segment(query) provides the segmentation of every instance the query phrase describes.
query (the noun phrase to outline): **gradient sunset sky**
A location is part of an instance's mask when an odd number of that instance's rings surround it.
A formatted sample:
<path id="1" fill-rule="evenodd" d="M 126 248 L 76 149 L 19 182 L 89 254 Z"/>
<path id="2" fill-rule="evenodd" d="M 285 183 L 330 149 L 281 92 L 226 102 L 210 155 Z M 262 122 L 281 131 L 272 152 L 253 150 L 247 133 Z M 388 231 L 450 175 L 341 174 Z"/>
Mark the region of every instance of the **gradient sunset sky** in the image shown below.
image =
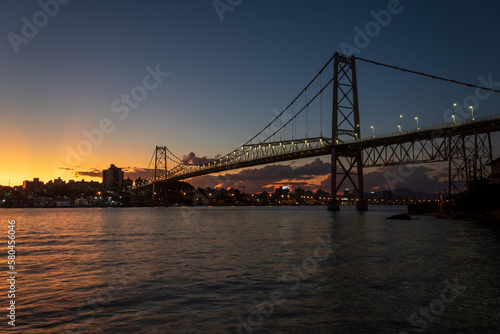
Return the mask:
<path id="1" fill-rule="evenodd" d="M 146 168 L 156 145 L 165 145 L 179 157 L 193 153 L 198 157 L 212 157 L 230 152 L 269 122 L 275 116 L 272 109 L 280 109 L 289 103 L 305 86 L 336 50 L 344 51 L 346 44 L 355 46 L 357 31 L 365 31 L 366 24 L 375 20 L 373 14 L 387 9 L 394 1 L 361 1 L 251 0 L 235 1 L 219 0 L 231 8 L 220 16 L 211 0 L 145 1 L 72 1 L 54 6 L 55 1 L 0 1 L 0 56 L 0 129 L 2 136 L 0 155 L 0 185 L 19 185 L 24 180 L 38 177 L 45 182 L 55 178 L 101 180 L 101 171 L 111 164 L 125 168 L 133 179 Z M 500 26 L 498 1 L 420 1 L 401 0 L 396 13 L 353 54 L 360 57 L 475 84 L 482 85 L 480 76 L 498 83 L 493 88 L 500 89 Z M 418 115 L 420 127 L 446 123 L 452 103 L 458 103 L 458 109 L 476 93 L 474 89 L 394 71 L 363 63 L 357 63 L 362 136 L 370 136 L 372 124 L 377 134 L 396 132 L 399 115 L 403 113 L 403 128 L 416 128 L 414 117 Z M 327 179 L 329 156 L 270 167 L 266 166 L 228 173 L 233 181 L 231 185 L 246 185 L 250 191 L 266 185 L 283 183 L 305 184 L 312 179 L 318 187 Z M 164 73 L 160 83 L 150 80 L 147 96 L 125 116 L 115 108 L 125 105 L 112 103 L 143 83 L 144 76 L 157 69 Z M 75 149 L 85 138 L 83 132 L 99 128 L 104 118 L 108 130 L 81 160 L 68 161 L 68 152 Z M 500 114 L 500 94 L 492 94 L 474 107 L 474 117 Z M 418 171 L 427 181 L 439 178 L 438 166 L 430 165 Z M 40 3 L 50 3 L 51 14 L 45 22 Z M 495 158 L 500 155 L 499 135 L 492 136 Z M 374 170 L 369 186 L 374 187 L 381 170 Z M 22 27 L 38 19 L 37 32 Z M 24 38 L 22 43 L 13 35 Z M 468 112 L 461 113 L 466 120 Z"/>

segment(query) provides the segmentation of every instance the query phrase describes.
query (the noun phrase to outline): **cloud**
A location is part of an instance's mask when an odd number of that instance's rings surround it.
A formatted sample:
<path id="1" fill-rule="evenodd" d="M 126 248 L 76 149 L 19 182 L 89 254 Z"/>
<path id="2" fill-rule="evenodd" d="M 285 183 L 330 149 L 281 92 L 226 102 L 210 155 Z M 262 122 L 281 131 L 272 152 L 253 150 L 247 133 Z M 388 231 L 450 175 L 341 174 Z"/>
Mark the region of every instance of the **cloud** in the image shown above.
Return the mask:
<path id="1" fill-rule="evenodd" d="M 152 178 L 154 173 L 154 169 L 143 168 L 139 167 L 133 167 L 130 166 L 126 167 L 121 167 L 124 172 L 124 177 L 132 179 L 134 181 L 140 177 L 143 179 Z M 95 168 L 89 171 L 75 171 L 75 177 L 81 177 L 85 176 L 95 178 L 102 178 L 102 170 L 101 170 Z"/>
<path id="2" fill-rule="evenodd" d="M 94 168 L 90 171 L 76 171 L 75 173 L 75 177 L 87 176 L 90 177 L 102 177 L 102 170 L 99 170 Z"/>
<path id="3" fill-rule="evenodd" d="M 253 168 L 249 168 L 217 175 L 206 175 L 186 180 L 194 186 L 203 188 L 208 187 L 213 188 L 218 187 L 239 189 L 249 192 L 273 191 L 275 187 L 286 185 L 294 189 L 300 187 L 307 190 L 323 189 L 330 192 L 331 164 L 317 158 L 307 163 L 299 166 L 300 161 L 287 164 L 276 164 Z M 415 191 L 428 192 L 437 192 L 441 189 L 447 189 L 447 166 L 437 164 L 424 164 L 409 166 L 387 166 L 376 168 L 364 169 L 364 178 L 365 192 L 382 190 L 386 188 L 409 188 Z M 140 177 L 144 179 L 152 178 L 155 169 L 133 167 L 125 167 L 125 178 L 129 177 L 134 180 Z M 197 163 L 205 163 L 215 159 L 204 157 L 198 157 L 192 152 L 188 155 L 183 157 L 184 162 Z M 76 175 L 98 177 L 102 177 L 102 171 L 95 169 L 91 171 L 79 171 Z M 342 188 L 352 187 L 349 183 L 344 182 Z"/>
<path id="4" fill-rule="evenodd" d="M 364 169 L 364 192 L 375 191 L 380 191 L 386 189 L 408 188 L 418 192 L 437 192 L 441 189 L 447 189 L 447 178 L 442 181 L 443 170 L 444 167 L 437 165 L 435 170 L 424 165 L 401 165 L 399 166 L 386 166 L 373 169 Z M 321 182 L 320 186 L 330 192 L 331 175 Z M 348 182 L 344 181 L 342 188 L 352 188 L 352 185 Z"/>
<path id="5" fill-rule="evenodd" d="M 124 171 L 124 175 L 125 179 L 129 178 L 135 181 L 135 180 L 139 178 L 146 179 L 152 178 L 154 174 L 154 168 L 150 168 L 132 167 L 127 167 L 126 171 L 125 169 Z"/>
<path id="6" fill-rule="evenodd" d="M 187 155 L 183 155 L 182 160 L 183 164 L 193 164 L 195 165 L 207 163 L 211 162 L 217 159 L 221 155 L 218 155 L 214 158 L 207 158 L 207 156 L 201 157 L 197 157 L 195 153 L 193 152 L 191 152 Z"/>
<path id="7" fill-rule="evenodd" d="M 440 189 L 447 189 L 447 178 L 444 182 L 439 179 L 441 174 L 439 170 L 432 169 L 422 165 L 406 166 L 401 166 L 382 167 L 372 172 L 366 173 L 365 178 L 364 178 L 366 187 L 365 191 L 367 191 L 378 186 L 391 189 L 402 188 L 409 188 L 415 191 L 424 192 L 436 192 Z"/>
<path id="8" fill-rule="evenodd" d="M 227 173 L 216 176 L 210 175 L 201 176 L 187 181 L 196 187 L 214 187 L 218 185 L 222 187 L 243 188 L 248 192 L 260 192 L 264 190 L 269 191 L 280 185 L 289 185 L 293 188 L 299 186 L 305 189 L 316 189 L 318 182 L 316 182 L 318 177 L 322 177 L 330 173 L 330 164 L 324 162 L 317 157 L 314 161 L 301 166 L 285 165 L 281 164 L 273 165 L 269 165 L 259 168 L 250 168 L 244 169 L 236 173 Z"/>
<path id="9" fill-rule="evenodd" d="M 296 167 L 289 165 L 268 165 L 261 168 L 251 168 L 243 170 L 237 174 L 239 180 L 244 181 L 266 180 L 268 182 L 275 182 L 287 179 L 291 180 L 296 179 L 300 179 L 304 180 L 312 177 L 326 175 L 330 172 L 330 164 L 322 161 L 317 157 L 315 160 L 302 166 Z"/>

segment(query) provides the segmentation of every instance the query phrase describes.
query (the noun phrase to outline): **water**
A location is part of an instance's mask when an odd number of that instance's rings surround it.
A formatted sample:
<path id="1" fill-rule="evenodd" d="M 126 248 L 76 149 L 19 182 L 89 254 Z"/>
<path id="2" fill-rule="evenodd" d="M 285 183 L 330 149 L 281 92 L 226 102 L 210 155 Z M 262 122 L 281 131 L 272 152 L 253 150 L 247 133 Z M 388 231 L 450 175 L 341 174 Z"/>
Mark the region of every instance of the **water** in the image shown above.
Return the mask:
<path id="1" fill-rule="evenodd" d="M 443 220 L 421 216 L 419 220 L 405 221 L 385 220 L 389 215 L 406 211 L 404 207 L 371 207 L 369 212 L 358 213 L 351 207 L 342 207 L 340 212 L 327 212 L 324 207 L 211 207 L 205 208 L 88 208 L 56 209 L 1 209 L 3 231 L 7 232 L 7 219 L 15 219 L 17 240 L 16 327 L 11 329 L 4 314 L 0 332 L 37 333 L 383 333 L 417 332 L 434 333 L 498 333 L 500 326 L 500 234 L 499 229 L 466 222 Z M 5 288 L 0 298 L 2 313 L 8 303 Z"/>

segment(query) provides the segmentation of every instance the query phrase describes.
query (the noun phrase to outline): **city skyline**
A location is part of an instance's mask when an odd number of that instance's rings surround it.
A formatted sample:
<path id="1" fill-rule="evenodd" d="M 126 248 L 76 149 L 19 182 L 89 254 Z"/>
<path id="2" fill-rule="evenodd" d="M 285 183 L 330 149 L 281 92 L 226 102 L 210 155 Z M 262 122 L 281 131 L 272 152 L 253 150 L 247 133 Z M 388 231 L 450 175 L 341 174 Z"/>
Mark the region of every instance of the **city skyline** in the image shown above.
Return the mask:
<path id="1" fill-rule="evenodd" d="M 280 187 L 287 186 L 293 190 L 300 188 L 315 192 L 319 190 L 330 191 L 330 162 L 324 162 L 316 157 L 312 162 L 299 166 L 295 163 L 289 164 L 273 164 L 262 167 L 238 169 L 219 174 L 202 176 L 190 179 L 182 180 L 197 188 L 201 188 L 246 189 L 250 193 L 271 192 Z M 438 193 L 445 191 L 448 185 L 447 180 L 447 171 L 436 172 L 439 168 L 431 168 L 443 163 L 434 163 L 432 164 L 421 164 L 413 166 L 389 166 L 377 168 L 367 168 L 365 175 L 365 192 L 379 192 L 387 189 L 394 190 L 400 188 L 406 188 L 416 192 Z M 18 184 L 10 184 L 11 187 L 21 187 L 26 181 L 39 180 L 46 183 L 54 181 L 83 182 L 104 182 L 104 175 L 108 169 L 112 168 L 122 170 L 123 181 L 127 179 L 131 181 L 141 180 L 152 180 L 153 170 L 137 172 L 127 172 L 126 168 L 117 168 L 114 164 L 110 164 L 110 168 L 101 170 L 96 170 L 92 173 L 100 175 L 88 180 L 84 177 L 77 179 L 73 178 L 68 180 L 60 178 L 43 180 L 38 177 L 31 177 Z M 346 189 L 352 190 L 350 186 L 346 185 Z M 8 186 L 8 184 L 0 184 L 0 186 Z"/>
<path id="2" fill-rule="evenodd" d="M 267 124 L 303 87 L 336 50 L 362 57 L 481 85 L 496 85 L 500 78 L 500 66 L 496 60 L 500 47 L 492 32 L 498 27 L 495 15 L 498 4 L 490 0 L 482 5 L 447 1 L 431 5 L 406 1 L 386 1 L 355 4 L 314 2 L 243 2 L 222 13 L 210 2 L 144 2 L 140 4 L 118 2 L 92 3 L 42 1 L 44 6 L 34 2 L 0 3 L 3 15 L 0 29 L 4 34 L 0 47 L 3 57 L 0 99 L 1 131 L 8 135 L 2 148 L 0 184 L 19 184 L 32 177 L 48 180 L 57 178 L 98 180 L 103 169 L 114 163 L 133 175 L 144 173 L 155 145 L 166 145 L 177 155 L 192 162 L 207 160 L 231 151 Z M 400 113 L 404 129 L 419 127 L 446 123 L 453 103 L 457 103 L 457 118 L 472 118 L 467 103 L 475 102 L 476 90 L 358 64 L 358 73 L 362 136 L 396 132 Z M 229 179 L 228 185 L 268 188 L 282 184 L 328 188 L 329 156 L 222 173 L 221 180 Z M 416 166 L 417 174 L 405 181 L 436 192 L 443 173 L 437 165 Z M 497 114 L 500 96 L 492 93 L 474 108 L 475 118 Z M 366 170 L 365 181 L 368 190 L 385 180 L 384 173 L 395 169 Z M 40 22 L 30 33 L 29 28 L 39 12 L 47 13 L 47 22 Z M 493 134 L 493 158 L 499 157 L 498 134 Z M 208 176 L 189 181 L 192 185 L 214 182 Z"/>

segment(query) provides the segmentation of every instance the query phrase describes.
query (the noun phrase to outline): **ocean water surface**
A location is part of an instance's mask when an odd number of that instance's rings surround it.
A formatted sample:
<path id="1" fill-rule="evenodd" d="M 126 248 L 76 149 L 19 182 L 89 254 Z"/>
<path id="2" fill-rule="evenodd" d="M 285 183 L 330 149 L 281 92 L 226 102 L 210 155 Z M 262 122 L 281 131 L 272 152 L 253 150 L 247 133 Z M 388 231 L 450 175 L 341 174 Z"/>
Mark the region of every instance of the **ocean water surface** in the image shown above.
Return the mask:
<path id="1" fill-rule="evenodd" d="M 45 209 L 2 209 L 0 213 L 6 235 L 8 218 L 16 220 L 16 327 L 7 325 L 7 290 L 1 296 L 4 321 L 0 332 L 23 333 L 406 333 L 498 333 L 500 326 L 500 229 L 467 222 L 443 220 L 422 216 L 410 221 L 386 220 L 388 216 L 406 211 L 406 207 L 388 206 L 371 206 L 368 212 L 358 212 L 344 205 L 339 212 L 328 212 L 325 207 L 83 208 Z M 7 265 L 1 274 L 7 279 Z M 6 263 L 7 238 L 4 255 Z"/>

